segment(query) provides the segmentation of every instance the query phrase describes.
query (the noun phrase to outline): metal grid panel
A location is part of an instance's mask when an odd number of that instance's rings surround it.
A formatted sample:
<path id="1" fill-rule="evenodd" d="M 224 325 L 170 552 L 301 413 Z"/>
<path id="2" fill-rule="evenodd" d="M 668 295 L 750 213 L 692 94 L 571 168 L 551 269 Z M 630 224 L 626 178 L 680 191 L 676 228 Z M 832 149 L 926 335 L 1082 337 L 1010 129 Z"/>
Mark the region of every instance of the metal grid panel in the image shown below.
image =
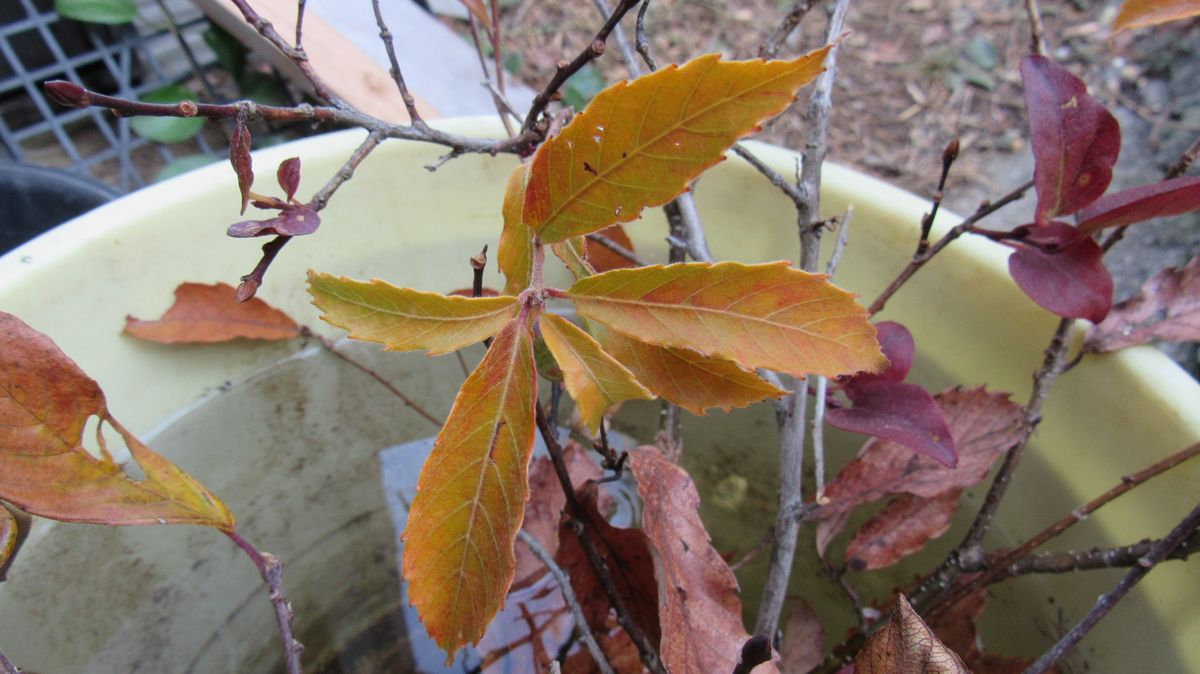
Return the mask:
<path id="1" fill-rule="evenodd" d="M 191 15 L 175 24 L 174 15 L 160 0 L 161 21 L 154 21 L 161 28 L 124 26 L 115 28 L 89 25 L 62 19 L 52 10 L 52 0 L 17 0 L 6 12 L 17 15 L 0 27 L 0 72 L 8 75 L 0 79 L 0 143 L 9 158 L 23 162 L 57 166 L 108 183 L 124 192 L 151 182 L 158 168 L 175 157 L 173 150 L 132 134 L 128 119 L 118 118 L 101 109 L 68 110 L 46 99 L 39 86 L 43 80 L 60 78 L 125 97 L 136 97 L 193 76 L 188 61 L 201 73 L 212 63 L 199 63 L 187 42 L 196 42 L 207 23 L 192 7 L 182 8 Z M 211 155 L 224 151 L 202 133 L 189 142 L 192 151 Z M 182 52 L 188 59 L 168 58 Z M 201 78 L 211 94 L 206 78 Z"/>

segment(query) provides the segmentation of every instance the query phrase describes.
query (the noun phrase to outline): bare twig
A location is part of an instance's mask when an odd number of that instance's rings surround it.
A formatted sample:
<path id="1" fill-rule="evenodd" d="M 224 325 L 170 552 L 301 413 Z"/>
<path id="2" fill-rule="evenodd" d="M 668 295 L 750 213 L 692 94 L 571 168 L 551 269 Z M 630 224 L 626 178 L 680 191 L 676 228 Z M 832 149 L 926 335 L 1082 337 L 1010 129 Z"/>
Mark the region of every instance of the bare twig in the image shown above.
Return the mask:
<path id="1" fill-rule="evenodd" d="M 815 484 L 816 492 L 815 497 L 816 503 L 821 503 L 824 499 L 825 482 L 824 433 L 827 387 L 828 383 L 827 377 L 817 376 L 816 381 L 816 389 L 813 418 L 811 422 L 811 430 L 813 445 Z"/>
<path id="2" fill-rule="evenodd" d="M 832 252 L 826 268 L 826 274 L 831 278 L 834 276 L 848 242 L 849 231 L 854 212 L 854 205 L 850 204 L 841 218 L 839 225 L 840 229 Z"/>
<path id="3" fill-rule="evenodd" d="M 417 108 L 415 99 L 407 87 L 395 50 L 394 39 L 383 17 L 380 0 L 371 0 L 377 25 L 379 29 L 379 36 L 384 45 L 390 65 L 390 74 L 398 89 L 403 101 L 411 122 L 414 126 L 421 127 L 425 124 Z"/>
<path id="4" fill-rule="evenodd" d="M 776 57 L 787 39 L 799 25 L 803 19 L 821 0 L 796 0 L 781 22 L 761 45 L 758 52 L 759 57 L 765 59 L 772 59 Z"/>
<path id="5" fill-rule="evenodd" d="M 1039 4 L 1037 0 L 1025 0 L 1025 5 L 1026 11 L 1030 25 L 1030 50 L 1032 54 L 1038 55 L 1042 55 L 1046 53 L 1046 48 Z"/>
<path id="6" fill-rule="evenodd" d="M 772 184 L 786 194 L 792 201 L 798 205 L 804 200 L 799 188 L 761 160 L 742 144 L 738 143 L 733 146 L 733 151 L 748 162 L 757 170 L 769 179 Z"/>
<path id="7" fill-rule="evenodd" d="M 443 426 L 443 421 L 438 419 L 401 391 L 376 371 L 339 350 L 334 342 L 316 333 L 307 327 L 302 327 L 301 332 L 304 337 L 315 339 L 327 352 L 370 377 L 386 389 L 405 405 L 439 429 Z"/>
<path id="8" fill-rule="evenodd" d="M 1088 517 L 1098 509 L 1138 486 L 1200 454 L 1200 442 L 1162 459 L 1142 470 L 1122 477 L 1120 483 L 1078 508 L 1027 540 L 1019 546 L 996 557 L 992 554 L 987 558 L 977 557 L 971 560 L 959 560 L 961 570 L 968 573 L 983 572 L 968 582 L 943 593 L 929 609 L 929 614 L 946 609 L 984 585 L 1009 572 L 1013 565 L 1024 561 L 1030 553 Z"/>
<path id="9" fill-rule="evenodd" d="M 530 550 L 546 567 L 558 584 L 565 602 L 570 609 L 574 618 L 576 631 L 587 647 L 598 669 L 604 674 L 613 674 L 613 670 L 604 653 L 595 639 L 589 628 L 581 607 L 574 593 L 568 576 L 558 565 L 538 540 L 522 528 L 517 534 L 520 540 L 526 544 Z"/>
<path id="10" fill-rule="evenodd" d="M 775 527 L 776 533 L 762 599 L 756 621 L 755 634 L 773 638 L 777 630 L 793 564 L 800 521 L 795 515 L 802 507 L 803 452 L 808 428 L 806 422 L 807 398 L 807 378 L 796 381 L 796 391 L 792 393 L 783 412 L 778 415 L 781 429 L 780 452 L 780 485 Z M 836 76 L 836 59 L 838 48 L 835 44 L 826 59 L 826 71 L 818 78 L 811 96 L 806 120 L 810 130 L 804 153 L 800 179 L 800 193 L 803 198 L 796 206 L 801 247 L 800 260 L 802 269 L 812 272 L 817 270 L 819 253 L 820 228 L 813 226 L 813 218 L 818 217 L 821 168 L 827 147 L 829 118 L 833 83 Z M 849 0 L 837 0 L 829 19 L 826 33 L 828 42 L 832 42 L 843 30 Z"/>
<path id="11" fill-rule="evenodd" d="M 565 496 L 569 515 L 580 525 L 575 529 L 585 553 L 600 582 L 601 586 L 616 612 L 618 621 L 637 647 L 643 664 L 654 674 L 667 674 L 657 650 L 631 616 L 616 587 L 606 563 L 600 555 L 586 523 L 587 514 L 575 493 L 563 456 L 562 449 L 550 426 L 541 404 L 538 400 L 535 405 L 535 418 L 536 424 L 546 446 Z"/>
<path id="12" fill-rule="evenodd" d="M 0 652 L 0 674 L 20 674 L 21 670 L 14 666 L 10 660 L 5 656 L 3 652 Z"/>
<path id="13" fill-rule="evenodd" d="M 1152 569 L 1163 560 L 1200 526 L 1200 505 L 1198 505 L 1165 537 L 1156 543 L 1149 553 L 1138 561 L 1137 565 L 1132 568 L 1110 592 L 1101 596 L 1093 607 L 1078 624 L 1027 669 L 1024 674 L 1042 674 L 1048 670 L 1068 652 L 1074 648 L 1109 611 Z"/>
<path id="14" fill-rule="evenodd" d="M 944 190 L 951 166 L 958 156 L 960 144 L 957 137 L 947 145 L 942 154 L 942 166 L 937 188 L 934 195 L 931 210 L 922 218 L 921 227 L 921 232 L 916 255 L 924 254 L 929 248 L 929 236 L 941 204 L 944 194 Z"/>
<path id="15" fill-rule="evenodd" d="M 231 0 L 243 16 L 244 20 L 296 65 L 306 77 L 318 98 L 330 103 L 337 108 L 346 109 L 350 107 L 348 103 L 334 94 L 318 75 L 312 66 L 307 54 L 299 43 L 301 25 L 297 24 L 297 33 L 298 43 L 294 46 L 287 43 L 270 22 L 263 18 L 252 8 L 247 0 Z"/>
<path id="16" fill-rule="evenodd" d="M 613 34 L 623 59 L 632 79 L 642 75 L 642 70 L 638 63 L 637 59 L 622 27 L 618 24 L 614 29 Z M 592 0 L 594 4 L 603 17 L 611 16 L 612 12 L 607 0 Z"/>
<path id="17" fill-rule="evenodd" d="M 356 169 L 361 163 L 383 140 L 383 134 L 375 132 L 371 132 L 320 190 L 315 194 L 309 202 L 309 206 L 317 211 L 323 210 L 328 204 L 335 192 L 346 182 L 352 178 Z"/>
<path id="18" fill-rule="evenodd" d="M 300 657 L 304 647 L 293 636 L 293 625 L 294 615 L 292 607 L 284 592 L 282 575 L 284 568 L 283 561 L 268 553 L 261 552 L 234 531 L 225 533 L 254 563 L 268 589 L 283 647 L 286 670 L 288 674 L 302 674 L 302 669 Z"/>
<path id="19" fill-rule="evenodd" d="M 633 251 L 605 236 L 598 233 L 591 233 L 586 236 L 591 241 L 593 241 L 623 258 L 633 263 L 637 266 L 647 266 L 647 262 L 643 260 Z"/>
<path id="20" fill-rule="evenodd" d="M 522 133 L 531 131 L 557 91 L 569 78 L 589 63 L 603 54 L 607 37 L 627 12 L 637 5 L 640 0 L 620 0 L 616 8 L 602 27 L 596 34 L 590 44 L 585 48 L 571 61 L 558 67 L 553 77 L 535 97 L 530 110 L 522 127 Z"/>
<path id="21" fill-rule="evenodd" d="M 1019 576 L 1034 574 L 1060 574 L 1091 570 L 1134 566 L 1158 544 L 1160 540 L 1145 540 L 1130 545 L 1107 548 L 1094 548 L 1089 550 L 1039 553 L 1026 556 L 1004 567 L 1001 573 L 988 581 L 993 583 Z M 1165 559 L 1185 560 L 1200 550 L 1200 530 L 1196 530 Z"/>
<path id="22" fill-rule="evenodd" d="M 646 14 L 650 4 L 650 0 L 643 0 L 641 7 L 638 12 L 636 19 L 636 25 L 635 38 L 636 50 L 642 58 L 648 69 L 652 72 L 657 70 L 657 65 L 649 50 L 649 42 L 647 38 L 644 24 Z"/>
<path id="23" fill-rule="evenodd" d="M 307 0 L 297 0 L 297 11 L 295 33 L 294 44 L 297 49 L 303 50 L 303 24 L 306 11 L 306 4 Z"/>
<path id="24" fill-rule="evenodd" d="M 906 267 L 872 303 L 867 311 L 872 315 L 882 311 L 889 299 L 920 269 L 947 246 L 962 235 L 972 230 L 975 224 L 1009 204 L 1020 200 L 1029 189 L 1033 187 L 1033 181 L 1029 180 L 994 202 L 983 202 L 975 212 L 949 231 L 923 253 L 915 253 Z"/>

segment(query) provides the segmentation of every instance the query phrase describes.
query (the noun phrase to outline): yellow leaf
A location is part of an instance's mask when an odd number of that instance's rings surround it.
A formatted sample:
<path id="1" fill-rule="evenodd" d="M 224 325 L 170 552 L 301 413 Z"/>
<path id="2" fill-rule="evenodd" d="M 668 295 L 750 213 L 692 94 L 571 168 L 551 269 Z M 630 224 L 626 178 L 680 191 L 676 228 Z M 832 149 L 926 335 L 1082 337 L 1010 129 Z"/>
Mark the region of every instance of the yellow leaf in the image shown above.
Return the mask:
<path id="1" fill-rule="evenodd" d="M 531 284 L 533 252 L 532 232 L 522 219 L 522 212 L 526 181 L 528 176 L 528 164 L 523 164 L 516 167 L 508 179 L 502 210 L 503 226 L 498 246 L 497 259 L 498 268 L 506 276 L 505 294 L 517 295 Z"/>
<path id="2" fill-rule="evenodd" d="M 914 611 L 905 598 L 901 594 L 893 611 L 890 623 L 868 639 L 854 660 L 855 674 L 971 674 L 959 657 L 944 645 Z"/>
<path id="3" fill-rule="evenodd" d="M 592 433 L 598 432 L 600 420 L 609 407 L 626 399 L 654 399 L 654 394 L 641 384 L 627 368 L 604 351 L 591 336 L 562 317 L 545 313 L 541 319 L 542 336 L 562 371 L 567 390 L 578 406 L 583 422 Z"/>
<path id="4" fill-rule="evenodd" d="M 230 533 L 235 527 L 234 517 L 223 503 L 197 481 L 144 445 L 110 415 L 102 389 L 49 339 L 10 314 L 0 312 L 0 477 L 0 498 L 31 514 L 62 521 L 118 525 L 185 524 L 211 526 Z M 85 426 L 93 415 L 119 432 L 145 477 L 141 481 L 130 476 L 104 451 L 99 458 L 88 452 L 81 443 Z"/>
<path id="5" fill-rule="evenodd" d="M 554 253 L 564 263 L 576 279 L 592 275 L 596 272 L 588 258 L 586 242 L 582 237 L 575 237 L 564 241 L 552 244 L 551 248 Z"/>
<path id="6" fill-rule="evenodd" d="M 532 160 L 525 195 L 524 220 L 547 244 L 601 230 L 614 223 L 635 220 L 643 208 L 665 204 L 684 190 L 689 182 L 722 159 L 726 150 L 740 137 L 757 129 L 757 125 L 785 109 L 795 98 L 796 90 L 821 74 L 828 46 L 791 61 L 722 62 L 716 53 L 700 57 L 680 67 L 669 66 L 629 83 L 620 82 L 604 90 L 557 136 L 543 143 Z"/>
<path id="7" fill-rule="evenodd" d="M 11 565 L 23 537 L 27 533 L 28 525 L 28 516 L 24 516 L 24 527 L 18 520 L 14 512 L 0 502 L 0 583 L 6 579 L 6 574 Z"/>
<path id="8" fill-rule="evenodd" d="M 1196 16 L 1200 15 L 1200 0 L 1126 0 L 1113 24 L 1114 32 L 1138 29 Z"/>
<path id="9" fill-rule="evenodd" d="M 639 381 L 656 394 L 697 415 L 705 415 L 708 408 L 718 407 L 727 411 L 734 407 L 744 407 L 769 397 L 780 398 L 787 393 L 730 361 L 706 356 L 690 349 L 657 346 L 634 339 L 612 330 L 600 328 L 597 336 L 604 348 L 631 371 Z"/>
<path id="10" fill-rule="evenodd" d="M 661 346 L 693 349 L 708 356 L 731 360 L 746 368 L 762 367 L 799 376 L 814 374 L 830 377 L 881 369 L 887 364 L 865 310 L 854 301 L 854 295 L 829 283 L 824 276 L 795 270 L 785 262 L 750 265 L 726 262 L 718 263 L 691 263 L 616 270 L 578 280 L 567 293 L 581 314 L 638 340 Z"/>
<path id="11" fill-rule="evenodd" d="M 477 642 L 502 604 L 514 576 L 515 562 L 513 546 L 528 496 L 528 470 L 534 438 L 535 373 L 531 332 L 523 315 L 511 321 L 499 332 L 484 358 L 459 391 L 448 418 L 421 473 L 404 535 L 404 577 L 409 583 L 409 596 L 428 632 L 450 656 L 464 644 Z"/>
<path id="12" fill-rule="evenodd" d="M 313 298 L 313 304 L 323 311 L 322 319 L 331 324 L 347 330 L 351 338 L 380 343 L 392 351 L 428 350 L 431 355 L 441 355 L 481 341 L 494 334 L 519 311 L 519 302 L 512 296 L 471 298 L 459 296 L 450 296 L 398 287 L 379 280 L 364 282 L 309 270 L 309 291 Z"/>

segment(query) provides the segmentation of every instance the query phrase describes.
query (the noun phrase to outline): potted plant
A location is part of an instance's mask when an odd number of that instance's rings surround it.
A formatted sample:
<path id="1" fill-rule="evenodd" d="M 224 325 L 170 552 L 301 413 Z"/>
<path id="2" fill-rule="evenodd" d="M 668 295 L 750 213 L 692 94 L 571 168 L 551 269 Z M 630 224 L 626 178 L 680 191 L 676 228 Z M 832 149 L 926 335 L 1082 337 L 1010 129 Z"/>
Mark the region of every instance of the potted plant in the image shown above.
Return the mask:
<path id="1" fill-rule="evenodd" d="M 289 671 L 302 666 L 295 636 L 308 643 L 310 663 L 329 669 L 379 651 L 390 669 L 430 666 L 483 638 L 483 655 L 522 643 L 563 643 L 572 631 L 620 671 L 745 670 L 770 658 L 789 581 L 812 598 L 843 583 L 905 588 L 921 610 L 978 614 L 977 573 L 998 575 L 1062 560 L 1004 553 L 1078 507 L 1124 474 L 1154 464 L 1134 485 L 1188 458 L 1155 461 L 1195 442 L 1195 383 L 1157 354 L 1141 351 L 1073 360 L 1083 328 L 1036 307 L 1097 319 L 1088 353 L 1106 345 L 1092 267 L 1054 284 L 1035 276 L 1091 261 L 1089 230 L 1196 206 L 1194 179 L 1100 198 L 1107 122 L 1071 75 L 1036 53 L 1025 62 L 1036 151 L 1074 160 L 1054 175 L 1038 174 L 1039 222 L 1005 233 L 975 226 L 1003 200 L 961 221 L 914 197 L 807 155 L 801 183 L 822 190 L 774 186 L 795 160 L 787 151 L 750 144 L 752 165 L 728 162 L 708 172 L 694 199 L 704 239 L 685 199 L 661 215 L 646 207 L 668 202 L 742 134 L 831 64 L 829 47 L 786 63 L 725 64 L 710 56 L 610 90 L 573 120 L 540 114 L 567 75 L 601 54 L 611 29 L 638 4 L 623 1 L 579 60 L 561 69 L 511 138 L 478 120 L 402 125 L 375 125 L 250 155 L 244 124 L 234 138 L 232 178 L 215 166 L 130 197 L 25 246 L 2 262 L 5 326 L 14 383 L 35 363 L 59 381 L 89 386 L 39 330 L 104 386 L 109 405 L 75 393 L 64 398 L 72 434 L 92 415 L 119 431 L 147 479 L 190 508 L 161 515 L 168 523 L 198 520 L 225 532 L 258 566 L 252 569 L 200 528 L 34 526 L 3 586 L 5 653 L 47 669 L 257 671 L 279 660 L 278 626 Z M 744 598 L 764 597 L 750 640 L 729 597 L 733 576 L 716 551 L 751 547 L 767 530 L 755 500 L 774 500 L 778 476 L 764 439 L 776 434 L 791 451 L 807 433 L 808 373 L 813 397 L 832 424 L 877 438 L 808 499 L 785 480 L 766 578 L 742 577 Z M 1157 602 L 1185 602 L 1194 568 L 1156 563 L 1196 536 L 1185 516 L 1196 467 L 1185 464 L 1162 478 L 1179 488 L 1140 489 L 1140 510 L 1127 521 L 1088 522 L 1068 545 L 1113 546 L 1158 532 L 1134 556 L 1157 570 L 1143 589 Z M 993 460 L 1023 455 L 1025 497 L 1005 498 L 998 549 L 972 540 L 992 519 L 964 507 L 965 544 L 935 549 L 931 581 L 912 584 L 910 566 L 890 577 L 845 572 L 888 565 L 864 549 L 899 558 L 911 547 L 870 531 L 917 524 L 917 549 L 947 528 L 928 515 L 886 515 L 907 508 L 957 509 L 962 488 L 984 489 Z M 561 179 L 589 181 L 618 155 L 575 161 L 573 143 L 622 144 L 630 130 L 605 117 L 607 105 L 644 105 L 652 120 L 666 119 L 665 154 L 634 144 L 649 186 L 599 194 L 612 218 L 591 218 L 561 192 Z M 667 422 L 657 444 L 623 453 L 605 433 L 607 403 L 657 395 L 700 410 L 784 395 L 779 405 L 702 418 L 681 435 Z M 946 651 L 902 600 L 886 626 L 849 656 L 865 671 L 923 671 L 879 656 L 883 640 L 920 638 L 939 657 L 980 669 L 999 651 L 1021 656 L 1046 618 L 1028 617 L 1002 637 L 982 625 L 990 651 Z M 585 460 L 552 429 L 564 387 L 581 409 L 574 432 L 593 439 L 607 472 L 635 474 L 642 528 L 615 528 L 599 516 Z M 648 90 L 706 76 L 747 85 L 754 114 L 706 129 L 721 142 L 703 143 Z M 52 94 L 73 105 L 101 104 L 128 113 L 346 121 L 345 109 L 140 104 L 55 83 Z M 820 277 L 770 262 L 796 246 L 796 208 L 801 213 L 804 269 L 820 269 L 818 213 L 843 214 L 852 203 L 855 238 L 836 266 L 836 281 L 872 302 L 877 318 Z M 892 499 L 856 532 L 842 561 L 828 561 L 835 583 L 787 578 L 799 522 L 825 546 L 859 504 Z M 1163 639 L 1162 622 L 1186 614 L 1167 606 L 1117 628 L 1156 634 L 1158 648 L 1131 651 L 1115 639 L 1099 639 L 1089 657 L 1109 668 L 1186 669 L 1189 653 Z M 276 214 L 231 226 L 231 233 L 272 236 L 239 289 L 184 285 L 164 318 L 144 323 L 123 318 L 165 308 L 164 286 L 238 276 L 245 247 L 205 224 L 236 221 L 249 201 Z M 76 521 L 142 524 L 159 517 L 124 498 L 101 512 L 11 490 L 0 495 L 19 509 Z M 637 353 L 642 343 L 742 386 L 698 401 L 693 390 L 670 390 Z M 127 606 L 119 619 L 97 622 L 74 602 L 48 602 L 51 590 L 97 571 L 113 591 L 103 606 Z M 626 246 L 613 233 L 589 240 L 636 262 L 670 258 L 677 266 L 589 269 L 583 237 L 641 214 Z M 440 504 L 434 495 L 463 486 L 436 468 L 457 455 L 474 457 L 508 478 L 479 477 L 475 496 Z M 461 502 L 508 526 L 497 539 L 438 538 Z M 1052 596 L 1072 615 L 1083 615 L 1106 580 L 1080 572 Z M 332 345 L 339 332 L 318 317 L 392 349 L 466 350 L 463 361 Z M 808 297 L 837 310 L 787 320 L 769 350 L 749 323 L 779 316 Z M 211 341 L 234 334 L 297 340 L 231 347 L 171 347 L 115 336 L 122 328 L 158 342 Z M 149 443 L 202 479 L 207 489 L 159 464 L 133 436 L 183 408 Z M 559 563 L 539 567 L 537 593 L 521 587 L 520 551 L 556 546 Z M 633 402 L 611 422 L 643 444 L 650 440 L 649 404 Z M 824 340 L 852 345 L 844 350 L 794 346 L 800 324 L 842 321 Z M 814 623 L 797 609 L 777 644 L 789 659 L 825 654 L 790 645 Z M 619 307 L 670 306 L 686 315 L 631 322 Z M 413 324 L 416 314 L 471 319 L 464 330 Z M 595 338 L 553 313 L 566 298 L 589 323 Z M 874 621 L 879 612 L 822 612 L 829 625 Z M 40 642 L 50 634 L 88 635 L 78 652 Z M 505 490 L 521 495 L 528 480 L 540 486 L 520 515 Z M 446 568 L 437 553 L 493 545 Z M 918 469 L 923 487 L 886 474 L 889 464 Z M 824 437 L 819 443 L 846 460 L 855 440 Z M 529 163 L 474 154 L 536 148 Z M 536 426 L 549 451 L 526 475 Z M 54 567 L 67 550 L 107 550 L 98 569 L 94 554 Z M 505 277 L 487 276 L 487 257 L 465 261 L 485 243 Z M 429 146 L 380 142 L 387 135 L 448 145 L 448 158 Z M 289 563 L 285 599 L 279 559 L 252 548 L 261 540 Z M 1160 283 L 1194 295 L 1187 269 Z M 34 440 L 10 435 L 4 450 L 26 456 Z M 370 237 L 330 237 L 331 224 L 371 231 Z M 35 385 L 6 389 L 28 412 Z M 271 588 L 272 611 L 257 598 L 256 569 Z M 1148 457 L 1124 451 L 1149 436 L 1159 448 Z M 1170 302 L 1147 330 L 1176 326 Z M 757 365 L 797 377 L 792 383 L 748 371 Z M 1052 220 L 1088 207 L 1078 229 Z M 320 263 L 294 251 L 321 238 Z M 537 405 L 532 363 L 550 382 Z M 738 263 L 713 263 L 709 251 L 737 251 Z M 446 652 L 429 654 L 417 618 Z M 30 473 L 11 456 L 5 466 L 29 485 Z M 818 117 L 832 68 L 815 85 Z M 702 521 L 689 474 L 705 489 Z M 220 494 L 242 518 L 237 525 L 212 495 Z M 989 513 L 995 495 L 964 499 Z M 260 187 L 274 171 L 282 198 Z M 507 594 L 508 621 L 491 621 Z M 724 529 L 713 527 L 720 509 L 733 513 Z M 376 275 L 423 292 L 366 281 Z M 583 372 L 611 368 L 588 387 Z M 563 666 L 588 667 L 583 650 Z M 434 457 L 421 469 L 419 439 Z M 547 264 L 554 243 L 566 266 Z M 837 650 L 818 667 L 840 669 Z M 1091 131 L 1068 113 L 1090 114 Z M 544 569 L 567 568 L 571 583 Z M 762 226 L 746 237 L 747 215 Z M 258 292 L 282 313 L 249 298 Z M 447 597 L 457 582 L 471 592 Z M 187 408 L 206 387 L 210 398 Z"/>

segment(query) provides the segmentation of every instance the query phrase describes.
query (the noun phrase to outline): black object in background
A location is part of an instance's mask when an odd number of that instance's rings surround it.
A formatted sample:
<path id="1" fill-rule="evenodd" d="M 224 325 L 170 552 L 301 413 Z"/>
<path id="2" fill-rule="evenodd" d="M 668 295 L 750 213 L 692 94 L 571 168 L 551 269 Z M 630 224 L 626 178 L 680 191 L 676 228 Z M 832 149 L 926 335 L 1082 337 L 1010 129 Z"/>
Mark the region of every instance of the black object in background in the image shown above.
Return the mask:
<path id="1" fill-rule="evenodd" d="M 18 164 L 10 162 L 0 162 L 0 255 L 50 229 L 109 201 L 119 195 L 115 191 L 102 184 L 56 169 Z"/>

